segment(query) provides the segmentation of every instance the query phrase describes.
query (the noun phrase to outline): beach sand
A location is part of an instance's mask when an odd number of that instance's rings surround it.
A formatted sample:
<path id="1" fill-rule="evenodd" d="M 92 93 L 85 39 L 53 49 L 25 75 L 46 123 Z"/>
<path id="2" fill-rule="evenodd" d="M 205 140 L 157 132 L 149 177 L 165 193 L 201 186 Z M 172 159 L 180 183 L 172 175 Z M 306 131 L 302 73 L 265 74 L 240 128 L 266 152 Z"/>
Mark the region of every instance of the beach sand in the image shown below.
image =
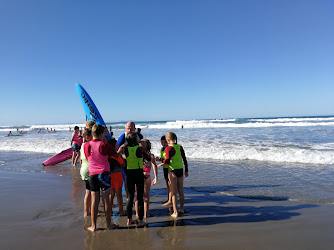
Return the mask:
<path id="1" fill-rule="evenodd" d="M 42 172 L 11 170 L 1 169 L 0 218 L 1 223 L 0 232 L 0 249 L 159 249 L 202 249 L 206 247 L 223 249 L 333 249 L 334 209 L 333 205 L 324 205 L 295 202 L 281 197 L 277 199 L 245 198 L 227 195 L 223 193 L 224 187 L 214 185 L 208 181 L 200 185 L 195 181 L 191 181 L 192 175 L 185 182 L 185 206 L 186 214 L 173 221 L 169 215 L 168 209 L 160 205 L 166 198 L 164 186 L 164 180 L 160 178 L 160 183 L 151 190 L 151 199 L 149 224 L 146 228 L 126 227 L 126 217 L 113 216 L 113 222 L 121 224 L 119 228 L 111 231 L 102 230 L 92 233 L 84 229 L 90 225 L 90 218 L 83 218 L 83 207 L 84 185 L 79 176 L 79 168 L 73 170 L 68 163 L 59 167 L 51 167 Z M 104 228 L 106 223 L 102 212 L 98 220 L 98 228 Z M 205 162 L 190 162 L 191 166 L 205 167 Z M 114 214 L 119 209 L 114 208 Z"/>

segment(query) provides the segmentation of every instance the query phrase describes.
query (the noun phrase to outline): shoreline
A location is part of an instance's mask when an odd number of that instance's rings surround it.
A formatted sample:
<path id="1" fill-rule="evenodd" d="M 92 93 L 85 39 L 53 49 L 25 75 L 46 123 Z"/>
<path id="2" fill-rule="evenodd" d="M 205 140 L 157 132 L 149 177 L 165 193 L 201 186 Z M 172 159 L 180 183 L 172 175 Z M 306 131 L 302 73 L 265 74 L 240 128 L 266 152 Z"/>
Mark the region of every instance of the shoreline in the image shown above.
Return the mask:
<path id="1" fill-rule="evenodd" d="M 332 205 L 322 205 L 291 201 L 283 199 L 269 200 L 252 198 L 252 199 L 226 195 L 211 185 L 195 183 L 191 186 L 186 181 L 185 188 L 185 215 L 174 221 L 168 214 L 168 210 L 159 206 L 166 197 L 166 191 L 163 183 L 157 187 L 152 188 L 151 192 L 150 215 L 148 228 L 126 228 L 126 217 L 113 216 L 113 222 L 121 224 L 118 229 L 109 231 L 103 230 L 91 233 L 83 229 L 90 224 L 90 218 L 83 218 L 83 205 L 84 185 L 78 177 L 78 171 L 67 171 L 65 176 L 58 176 L 58 170 L 54 172 L 24 172 L 1 169 L 0 179 L 3 187 L 0 196 L 2 203 L 0 210 L 0 220 L 3 225 L 0 230 L 0 249 L 19 249 L 26 248 L 43 249 L 47 248 L 52 249 L 82 249 L 86 248 L 95 249 L 114 247 L 119 248 L 127 248 L 138 247 L 138 241 L 142 244 L 139 248 L 154 249 L 158 248 L 195 249 L 206 247 L 221 247 L 233 249 L 332 249 L 334 245 L 332 238 L 332 232 L 334 228 L 334 210 Z M 98 227 L 105 227 L 103 214 L 98 219 Z M 65 169 L 70 166 L 65 165 L 60 168 Z M 194 162 L 191 164 L 202 164 Z M 119 210 L 115 208 L 114 213 Z"/>

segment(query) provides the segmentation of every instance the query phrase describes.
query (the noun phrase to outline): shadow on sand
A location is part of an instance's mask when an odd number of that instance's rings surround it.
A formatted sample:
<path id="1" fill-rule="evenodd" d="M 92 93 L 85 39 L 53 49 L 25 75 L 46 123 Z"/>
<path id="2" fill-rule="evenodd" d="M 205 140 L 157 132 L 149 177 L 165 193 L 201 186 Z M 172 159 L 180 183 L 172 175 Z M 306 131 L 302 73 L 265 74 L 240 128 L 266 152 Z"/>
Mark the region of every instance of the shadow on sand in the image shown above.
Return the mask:
<path id="1" fill-rule="evenodd" d="M 224 192 L 231 191 L 236 191 L 245 188 L 264 188 L 277 187 L 279 186 L 249 185 L 242 185 L 238 186 L 214 186 L 192 187 L 184 188 L 185 198 L 185 214 L 174 220 L 170 217 L 166 218 L 170 213 L 167 207 L 153 206 L 150 210 L 150 218 L 157 217 L 162 217 L 163 221 L 149 222 L 148 227 L 192 226 L 205 226 L 226 223 L 236 223 L 259 222 L 285 220 L 301 214 L 297 210 L 316 207 L 318 205 L 308 204 L 299 204 L 288 202 L 289 197 L 279 196 L 275 197 L 269 196 L 232 196 L 224 194 Z M 166 189 L 153 189 L 151 192 L 151 197 L 165 197 L 166 193 Z M 239 204 L 243 203 L 248 203 L 244 206 Z M 161 203 L 157 201 L 152 203 Z M 250 203 L 255 205 L 251 207 Z"/>

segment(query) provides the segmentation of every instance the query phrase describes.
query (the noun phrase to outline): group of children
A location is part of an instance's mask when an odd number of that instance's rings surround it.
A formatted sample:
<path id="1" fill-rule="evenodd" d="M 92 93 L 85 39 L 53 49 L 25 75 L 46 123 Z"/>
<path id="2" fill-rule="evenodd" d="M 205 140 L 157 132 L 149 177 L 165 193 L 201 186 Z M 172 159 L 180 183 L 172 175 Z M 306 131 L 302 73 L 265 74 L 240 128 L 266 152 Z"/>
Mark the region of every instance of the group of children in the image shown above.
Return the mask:
<path id="1" fill-rule="evenodd" d="M 85 182 L 86 190 L 84 201 L 84 216 L 91 216 L 91 226 L 86 229 L 90 231 L 94 231 L 98 228 L 96 224 L 100 199 L 100 191 L 104 207 L 107 225 L 107 229 L 113 229 L 119 225 L 111 223 L 111 217 L 114 197 L 116 194 L 120 217 L 121 215 L 128 215 L 127 225 L 145 226 L 143 219 L 148 218 L 149 204 L 149 195 L 151 185 L 155 185 L 157 181 L 157 167 L 163 166 L 167 189 L 168 200 L 162 206 L 173 206 L 173 210 L 172 217 L 177 217 L 179 213 L 184 213 L 183 172 L 183 163 L 185 167 L 185 177 L 188 177 L 188 163 L 183 148 L 177 142 L 177 138 L 175 134 L 170 132 L 161 138 L 161 145 L 162 145 L 160 157 L 156 157 L 150 153 L 151 147 L 151 142 L 147 139 L 140 140 L 136 132 L 128 132 L 125 136 L 125 143 L 119 146 L 114 138 L 107 141 L 106 137 L 108 133 L 107 128 L 92 121 L 88 121 L 82 135 L 84 142 L 80 151 L 81 166 L 80 173 L 82 178 Z M 126 213 L 124 212 L 123 207 L 122 189 L 123 183 L 122 170 L 126 174 L 127 198 Z M 136 213 L 138 220 L 132 220 L 132 213 L 134 201 L 135 201 Z M 177 193 L 179 193 L 180 206 L 180 210 L 177 209 Z M 150 174 L 152 166 L 155 178 L 152 180 Z M 155 161 L 161 161 L 162 163 L 157 165 Z M 75 165 L 76 153 L 73 161 Z M 72 150 L 77 150 L 75 145 Z"/>

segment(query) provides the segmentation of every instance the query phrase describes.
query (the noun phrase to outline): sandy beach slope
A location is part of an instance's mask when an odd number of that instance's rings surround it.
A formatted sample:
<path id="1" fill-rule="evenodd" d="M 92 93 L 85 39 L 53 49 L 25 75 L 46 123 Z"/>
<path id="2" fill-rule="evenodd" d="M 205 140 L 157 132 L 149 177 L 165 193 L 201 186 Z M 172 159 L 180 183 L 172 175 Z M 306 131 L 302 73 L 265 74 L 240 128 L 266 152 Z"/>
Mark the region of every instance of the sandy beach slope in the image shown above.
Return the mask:
<path id="1" fill-rule="evenodd" d="M 70 166 L 65 165 L 61 168 L 64 173 L 60 176 L 58 170 L 42 172 L 26 172 L 1 169 L 0 181 L 1 185 L 0 228 L 0 249 L 141 249 L 173 248 L 178 249 L 203 249 L 204 247 L 232 249 L 333 249 L 334 215 L 333 205 L 323 205 L 289 201 L 284 197 L 273 197 L 269 200 L 262 197 L 246 198 L 226 195 L 222 191 L 227 188 L 206 183 L 200 186 L 188 181 L 185 190 L 186 214 L 176 220 L 172 220 L 167 209 L 160 206 L 161 202 L 165 200 L 165 191 L 163 181 L 151 191 L 152 199 L 149 222 L 149 226 L 145 228 L 126 228 L 126 217 L 113 216 L 113 221 L 121 224 L 118 229 L 111 231 L 101 230 L 95 233 L 90 233 L 83 229 L 90 224 L 89 219 L 83 219 L 83 203 L 84 187 L 77 170 L 70 170 Z M 105 226 L 102 212 L 97 223 L 101 229 Z M 192 165 L 200 165 L 205 163 L 191 161 Z M 116 207 L 113 212 L 118 212 Z"/>

